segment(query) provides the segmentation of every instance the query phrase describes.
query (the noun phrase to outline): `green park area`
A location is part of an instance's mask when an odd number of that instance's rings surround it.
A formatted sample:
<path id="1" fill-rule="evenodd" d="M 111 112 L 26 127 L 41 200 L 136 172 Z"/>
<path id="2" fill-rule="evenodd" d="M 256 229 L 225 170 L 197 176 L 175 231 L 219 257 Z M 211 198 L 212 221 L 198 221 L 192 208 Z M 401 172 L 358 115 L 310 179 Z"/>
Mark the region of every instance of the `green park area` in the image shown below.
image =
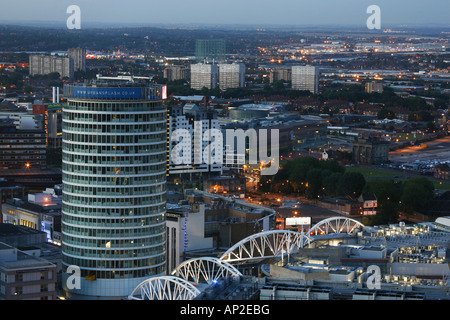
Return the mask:
<path id="1" fill-rule="evenodd" d="M 309 157 L 304 157 L 282 163 L 280 169 L 275 176 L 261 176 L 259 191 L 283 195 L 299 195 L 315 201 L 329 197 L 341 197 L 357 199 L 363 193 L 374 193 L 378 200 L 379 213 L 366 221 L 366 225 L 394 223 L 398 220 L 399 213 L 410 214 L 426 210 L 433 198 L 435 189 L 450 190 L 450 184 L 432 179 L 431 177 L 415 175 L 405 172 L 379 168 L 370 168 L 359 166 L 343 166 L 332 160 L 323 161 Z"/>
<path id="2" fill-rule="evenodd" d="M 399 174 L 394 172 L 390 172 L 383 170 L 379 169 L 375 169 L 357 166 L 350 166 L 345 168 L 346 172 L 354 172 L 361 173 L 366 179 L 375 178 L 394 178 L 395 176 L 399 176 Z"/>
<path id="3" fill-rule="evenodd" d="M 346 172 L 353 172 L 362 174 L 366 180 L 375 179 L 384 179 L 382 178 L 390 179 L 394 179 L 398 181 L 404 181 L 408 179 L 402 178 L 402 172 L 392 172 L 381 169 L 376 169 L 364 167 L 356 166 L 350 166 L 346 168 Z M 433 184 L 435 189 L 442 190 L 450 190 L 450 182 L 443 182 L 430 179 Z"/>

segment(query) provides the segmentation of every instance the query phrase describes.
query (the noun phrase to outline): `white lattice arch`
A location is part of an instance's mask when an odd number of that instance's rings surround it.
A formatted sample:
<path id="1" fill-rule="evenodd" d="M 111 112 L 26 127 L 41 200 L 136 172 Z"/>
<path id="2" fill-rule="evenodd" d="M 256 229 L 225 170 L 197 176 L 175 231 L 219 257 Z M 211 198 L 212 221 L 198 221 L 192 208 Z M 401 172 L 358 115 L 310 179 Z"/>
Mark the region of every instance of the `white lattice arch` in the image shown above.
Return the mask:
<path id="1" fill-rule="evenodd" d="M 193 284 L 183 279 L 172 276 L 159 276 L 150 278 L 140 283 L 127 298 L 130 300 L 191 300 L 201 293 Z"/>
<path id="2" fill-rule="evenodd" d="M 354 219 L 349 218 L 345 217 L 332 217 L 323 220 L 314 225 L 307 233 L 311 236 L 335 233 L 343 233 L 352 234 L 358 229 L 365 226 L 362 223 Z"/>
<path id="3" fill-rule="evenodd" d="M 183 262 L 171 273 L 173 275 L 194 283 L 199 283 L 204 282 L 211 284 L 219 279 L 231 277 L 238 278 L 243 275 L 239 270 L 227 262 L 213 257 L 204 257 L 200 258 L 194 258 Z"/>
<path id="4" fill-rule="evenodd" d="M 255 234 L 241 240 L 226 251 L 219 259 L 229 262 L 251 260 L 268 258 L 273 257 L 277 257 L 285 253 L 288 254 L 294 253 L 300 248 L 302 248 L 312 242 L 312 238 L 303 233 L 287 230 L 271 230 Z"/>

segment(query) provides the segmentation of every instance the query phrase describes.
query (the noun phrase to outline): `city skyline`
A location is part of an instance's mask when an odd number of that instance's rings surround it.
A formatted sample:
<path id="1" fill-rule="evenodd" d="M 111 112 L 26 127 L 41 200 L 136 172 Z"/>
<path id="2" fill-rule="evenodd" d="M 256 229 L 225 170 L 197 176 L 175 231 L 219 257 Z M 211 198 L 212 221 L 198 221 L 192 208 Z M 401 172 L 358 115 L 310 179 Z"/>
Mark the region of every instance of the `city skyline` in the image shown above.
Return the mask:
<path id="1" fill-rule="evenodd" d="M 365 27 L 369 15 L 366 11 L 369 6 L 376 5 L 381 8 L 381 26 L 428 25 L 449 25 L 447 14 L 450 8 L 450 3 L 434 0 L 426 2 L 401 0 L 393 3 L 386 0 L 370 1 L 349 0 L 345 2 L 326 0 L 319 5 L 311 0 L 301 1 L 283 0 L 275 4 L 267 0 L 238 2 L 234 0 L 222 3 L 216 2 L 212 5 L 204 0 L 198 0 L 193 3 L 187 3 L 177 0 L 172 0 L 163 3 L 154 1 L 143 3 L 137 0 L 130 0 L 126 6 L 98 1 L 94 3 L 85 0 L 67 1 L 59 1 L 51 0 L 37 3 L 29 0 L 20 0 L 13 3 L 2 4 L 2 12 L 0 12 L 0 21 L 6 24 L 16 23 L 23 24 L 48 24 L 65 27 L 66 20 L 70 15 L 66 11 L 69 6 L 76 5 L 80 7 L 82 26 L 88 27 L 98 25 L 153 25 L 157 24 L 170 25 L 238 25 L 283 26 L 321 26 L 332 25 Z"/>
<path id="2" fill-rule="evenodd" d="M 235 1 L 154 1 L 20 0 L 3 2 L 0 24 L 0 300 L 171 300 L 169 307 L 157 305 L 167 315 L 283 315 L 287 306 L 272 301 L 301 300 L 313 305 L 319 301 L 408 300 L 450 300 L 450 46 L 449 1 L 325 0 Z"/>

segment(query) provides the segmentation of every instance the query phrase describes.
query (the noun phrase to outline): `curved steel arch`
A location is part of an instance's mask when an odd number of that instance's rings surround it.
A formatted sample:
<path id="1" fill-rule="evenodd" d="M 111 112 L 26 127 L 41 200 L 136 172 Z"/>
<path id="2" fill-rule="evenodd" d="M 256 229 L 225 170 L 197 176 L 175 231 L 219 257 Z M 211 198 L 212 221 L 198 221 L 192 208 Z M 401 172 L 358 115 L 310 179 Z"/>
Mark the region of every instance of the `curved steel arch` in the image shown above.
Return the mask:
<path id="1" fill-rule="evenodd" d="M 332 217 L 323 220 L 314 225 L 308 232 L 310 236 L 326 234 L 335 233 L 342 233 L 353 234 L 356 229 L 360 227 L 365 227 L 362 223 L 354 219 L 349 218 L 345 217 Z"/>
<path id="2" fill-rule="evenodd" d="M 193 284 L 183 279 L 171 276 L 159 276 L 150 278 L 140 283 L 128 297 L 128 300 L 191 300 L 201 293 Z"/>
<path id="3" fill-rule="evenodd" d="M 299 248 L 302 248 L 312 242 L 312 238 L 303 233 L 287 230 L 272 230 L 268 231 L 264 231 L 245 238 L 234 245 L 225 252 L 219 259 L 229 262 L 268 258 L 279 256 L 284 253 L 288 254 L 293 253 Z"/>
<path id="4" fill-rule="evenodd" d="M 172 274 L 188 281 L 196 283 L 204 282 L 211 284 L 215 281 L 221 278 L 234 277 L 239 277 L 243 275 L 238 269 L 225 261 L 211 257 L 202 257 L 200 258 L 194 258 L 183 262 L 173 270 Z"/>

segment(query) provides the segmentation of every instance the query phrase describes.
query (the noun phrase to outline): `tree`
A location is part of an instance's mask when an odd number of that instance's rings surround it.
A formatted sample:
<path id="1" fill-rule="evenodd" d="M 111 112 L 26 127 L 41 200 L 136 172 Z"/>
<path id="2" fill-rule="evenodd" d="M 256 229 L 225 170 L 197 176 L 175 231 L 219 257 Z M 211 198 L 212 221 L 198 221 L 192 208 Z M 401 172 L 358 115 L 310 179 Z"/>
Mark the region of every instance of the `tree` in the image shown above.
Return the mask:
<path id="1" fill-rule="evenodd" d="M 400 200 L 402 195 L 403 186 L 401 182 L 397 182 L 391 179 L 387 180 L 383 179 L 384 180 L 372 180 L 368 181 L 364 189 L 365 192 L 375 194 L 379 205 L 384 203 L 388 201 L 392 201 L 397 204 Z"/>
<path id="2" fill-rule="evenodd" d="M 316 169 L 309 170 L 307 174 L 307 187 L 305 193 L 306 197 L 310 199 L 316 198 L 321 194 L 322 186 L 322 172 L 320 169 L 314 168 Z"/>
<path id="3" fill-rule="evenodd" d="M 324 192 L 328 195 L 337 195 L 338 193 L 338 185 L 343 173 L 339 172 L 335 172 L 323 178 L 322 185 L 324 189 Z"/>
<path id="4" fill-rule="evenodd" d="M 398 209 L 396 204 L 392 201 L 387 201 L 381 205 L 379 211 L 375 217 L 374 222 L 374 224 L 385 224 L 396 223 L 398 220 Z"/>
<path id="5" fill-rule="evenodd" d="M 377 118 L 380 119 L 386 119 L 386 118 L 391 120 L 396 118 L 396 117 L 395 113 L 389 110 L 385 109 L 381 109 L 377 114 Z"/>
<path id="6" fill-rule="evenodd" d="M 364 177 L 361 173 L 357 172 L 345 172 L 341 177 L 338 183 L 338 188 L 341 195 L 348 196 L 346 195 L 356 198 L 360 196 L 362 192 L 366 182 Z"/>
<path id="7" fill-rule="evenodd" d="M 404 212 L 408 213 L 425 208 L 433 196 L 434 191 L 434 187 L 433 183 L 429 180 L 425 178 L 411 178 L 405 182 L 403 188 L 401 198 L 401 207 Z"/>
<path id="8" fill-rule="evenodd" d="M 24 87 L 23 91 L 26 93 L 30 93 L 34 91 L 33 87 L 28 85 Z"/>

